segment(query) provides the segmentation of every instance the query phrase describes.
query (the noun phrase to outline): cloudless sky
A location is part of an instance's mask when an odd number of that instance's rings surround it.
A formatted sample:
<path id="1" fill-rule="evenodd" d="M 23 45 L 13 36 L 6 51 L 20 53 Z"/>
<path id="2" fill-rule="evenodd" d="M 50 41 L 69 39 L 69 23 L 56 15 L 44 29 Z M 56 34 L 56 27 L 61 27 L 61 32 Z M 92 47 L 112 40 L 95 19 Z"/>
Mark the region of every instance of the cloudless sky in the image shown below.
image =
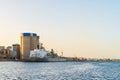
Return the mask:
<path id="1" fill-rule="evenodd" d="M 71 56 L 97 58 L 120 58 L 120 0 L 0 0 L 0 45 L 2 46 L 6 46 L 11 45 L 15 43 L 20 43 L 20 33 L 25 32 L 34 32 L 40 35 L 40 40 L 49 51 L 52 47 L 60 55 L 62 51 L 64 52 L 64 56 Z"/>

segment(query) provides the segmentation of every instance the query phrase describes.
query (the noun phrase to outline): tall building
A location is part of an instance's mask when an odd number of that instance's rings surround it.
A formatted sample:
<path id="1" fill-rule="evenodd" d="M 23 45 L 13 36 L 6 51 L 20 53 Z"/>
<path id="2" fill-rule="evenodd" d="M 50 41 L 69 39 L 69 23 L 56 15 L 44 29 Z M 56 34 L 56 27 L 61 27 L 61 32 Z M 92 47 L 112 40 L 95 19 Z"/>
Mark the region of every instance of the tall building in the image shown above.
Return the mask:
<path id="1" fill-rule="evenodd" d="M 21 51 L 20 49 L 21 53 L 21 57 L 20 55 L 21 59 L 25 60 L 23 59 L 29 59 L 30 53 L 30 51 L 35 49 L 39 48 L 39 36 L 35 33 L 22 33 L 21 36 L 21 46 L 20 47 Z"/>

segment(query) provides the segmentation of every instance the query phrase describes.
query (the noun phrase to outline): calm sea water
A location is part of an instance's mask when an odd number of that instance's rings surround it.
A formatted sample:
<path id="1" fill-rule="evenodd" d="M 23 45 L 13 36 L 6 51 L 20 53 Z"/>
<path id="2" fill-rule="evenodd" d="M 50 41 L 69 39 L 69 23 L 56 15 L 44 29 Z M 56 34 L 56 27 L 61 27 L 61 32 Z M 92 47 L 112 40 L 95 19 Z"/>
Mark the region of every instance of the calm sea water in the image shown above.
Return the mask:
<path id="1" fill-rule="evenodd" d="M 0 62 L 0 80 L 120 80 L 120 63 L 118 62 L 52 62 L 40 63 L 34 62 L 36 63 L 30 62 Z"/>

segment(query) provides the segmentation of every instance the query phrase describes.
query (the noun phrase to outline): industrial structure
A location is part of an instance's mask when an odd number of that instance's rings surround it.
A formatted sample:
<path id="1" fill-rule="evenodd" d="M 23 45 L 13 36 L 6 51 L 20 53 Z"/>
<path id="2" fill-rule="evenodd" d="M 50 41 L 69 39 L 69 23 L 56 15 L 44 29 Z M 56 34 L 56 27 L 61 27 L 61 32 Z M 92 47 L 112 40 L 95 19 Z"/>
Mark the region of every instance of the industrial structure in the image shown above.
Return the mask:
<path id="1" fill-rule="evenodd" d="M 21 36 L 21 40 L 20 45 L 21 43 L 20 49 L 21 53 L 20 57 L 22 60 L 26 60 L 29 59 L 30 51 L 35 49 L 39 49 L 39 36 L 35 33 L 22 33 Z"/>

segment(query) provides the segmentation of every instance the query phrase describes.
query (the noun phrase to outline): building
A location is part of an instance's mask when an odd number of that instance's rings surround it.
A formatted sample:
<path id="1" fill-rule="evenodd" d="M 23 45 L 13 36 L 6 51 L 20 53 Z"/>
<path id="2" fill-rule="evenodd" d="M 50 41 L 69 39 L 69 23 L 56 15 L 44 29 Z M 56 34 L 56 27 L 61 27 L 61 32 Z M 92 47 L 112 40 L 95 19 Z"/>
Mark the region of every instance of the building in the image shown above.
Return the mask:
<path id="1" fill-rule="evenodd" d="M 5 46 L 0 46 L 0 59 L 3 59 L 7 57 L 6 55 L 6 51 Z"/>
<path id="2" fill-rule="evenodd" d="M 35 49 L 39 49 L 39 36 L 35 33 L 22 33 L 21 36 L 21 43 L 20 41 L 21 45 L 20 47 L 21 55 L 20 56 L 22 60 L 27 59 L 29 59 L 30 53 L 30 51 Z"/>
<path id="3" fill-rule="evenodd" d="M 5 48 L 5 46 L 0 46 L 0 50 L 4 50 Z"/>
<path id="4" fill-rule="evenodd" d="M 7 59 L 10 59 L 11 58 L 11 54 L 13 54 L 13 50 L 12 46 L 8 46 L 6 49 L 6 53 Z"/>
<path id="5" fill-rule="evenodd" d="M 20 59 L 20 45 L 18 44 L 14 44 L 12 45 L 13 49 L 13 55 L 12 53 L 11 57 L 16 59 Z"/>
<path id="6" fill-rule="evenodd" d="M 4 46 L 0 46 L 0 54 L 5 54 L 5 50 L 6 51 Z M 0 57 L 1 57 L 1 56 L 0 55 Z"/>

